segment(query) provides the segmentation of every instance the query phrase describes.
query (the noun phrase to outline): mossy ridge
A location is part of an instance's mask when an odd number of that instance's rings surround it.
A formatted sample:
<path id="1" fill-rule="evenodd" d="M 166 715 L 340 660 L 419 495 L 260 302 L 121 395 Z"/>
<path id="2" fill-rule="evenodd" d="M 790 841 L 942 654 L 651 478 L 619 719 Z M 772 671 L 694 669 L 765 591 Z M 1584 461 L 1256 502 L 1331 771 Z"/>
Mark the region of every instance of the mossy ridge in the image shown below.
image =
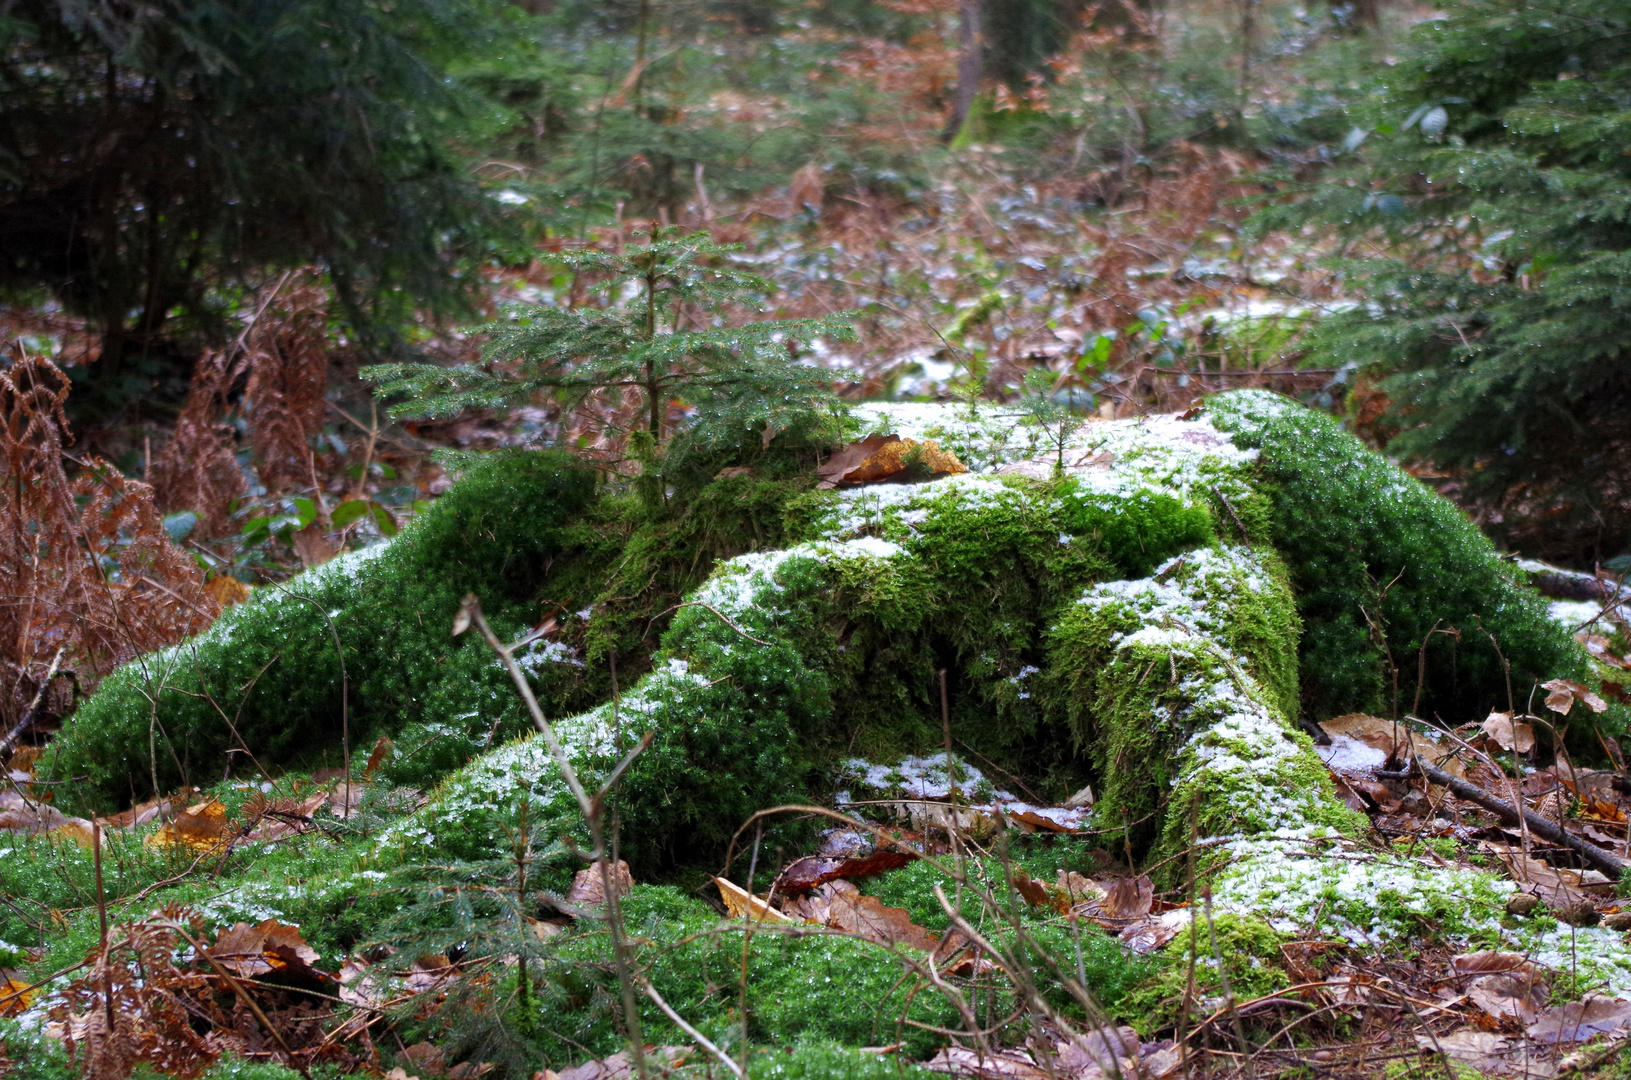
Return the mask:
<path id="1" fill-rule="evenodd" d="M 1173 559 L 1147 579 L 1096 584 L 1067 611 L 1052 632 L 1046 682 L 1069 720 L 1072 739 L 1090 751 L 1103 785 L 1098 811 L 1103 822 L 1125 822 L 1128 840 L 1141 848 L 1159 838 L 1150 854 L 1167 884 L 1182 878 L 1186 868 L 1172 859 L 1199 838 L 1214 845 L 1218 839 L 1315 824 L 1334 830 L 1363 828 L 1363 820 L 1340 806 L 1307 737 L 1290 726 L 1296 705 L 1296 647 L 1299 625 L 1284 569 L 1272 552 L 1221 546 L 1194 550 Z"/>
<path id="2" fill-rule="evenodd" d="M 1260 450 L 1266 492 L 1273 503 L 1273 542 L 1291 568 L 1298 607 L 1305 625 L 1302 649 L 1304 709 L 1317 719 L 1357 710 L 1388 714 L 1393 705 L 1388 652 L 1398 669 L 1399 707 L 1407 710 L 1416 699 L 1417 656 L 1426 641 L 1426 680 L 1420 688 L 1419 714 L 1461 723 L 1507 707 L 1506 678 L 1485 630 L 1493 634 L 1511 668 L 1511 682 L 1521 709 L 1530 686 L 1553 677 L 1590 678 L 1590 663 L 1516 569 L 1502 562 L 1487 539 L 1451 504 L 1360 443 L 1334 419 L 1264 391 L 1241 390 L 1208 399 L 1207 414 L 1242 446 Z M 1616 705 L 1601 722 L 1613 730 L 1624 730 L 1626 709 Z M 1434 626 L 1459 629 L 1459 637 L 1430 633 Z"/>
<path id="3" fill-rule="evenodd" d="M 154 776 L 166 791 L 193 778 L 218 776 L 226 751 L 244 744 L 267 769 L 310 760 L 339 746 L 342 678 L 334 636 L 337 632 L 344 654 L 353 745 L 419 718 L 461 722 L 473 730 L 519 726 L 521 717 L 504 675 L 479 642 L 455 642 L 446 630 L 465 592 L 479 593 L 500 633 L 516 633 L 536 621 L 535 596 L 551 555 L 559 550 L 564 522 L 590 500 L 594 478 L 565 455 L 528 453 L 498 455 L 473 471 L 388 545 L 343 556 L 228 610 L 205 634 L 122 667 L 72 716 L 41 761 L 42 778 L 86 778 L 67 790 L 76 807 L 97 808 L 146 795 Z"/>

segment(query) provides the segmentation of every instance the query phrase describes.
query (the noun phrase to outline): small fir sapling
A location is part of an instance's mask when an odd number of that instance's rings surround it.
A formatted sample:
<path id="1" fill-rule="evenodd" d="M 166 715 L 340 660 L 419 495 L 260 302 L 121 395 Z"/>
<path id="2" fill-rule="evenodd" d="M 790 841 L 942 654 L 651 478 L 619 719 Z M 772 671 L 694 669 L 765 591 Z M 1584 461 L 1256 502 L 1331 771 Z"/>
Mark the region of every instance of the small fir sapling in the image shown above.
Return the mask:
<path id="1" fill-rule="evenodd" d="M 648 503 L 662 500 L 661 476 L 669 447 L 683 427 L 689 441 L 707 447 L 739 444 L 751 433 L 767 444 L 782 430 L 836 429 L 843 410 L 821 369 L 799 362 L 797 343 L 818 338 L 847 338 L 852 332 L 843 318 L 757 321 L 731 327 L 725 314 L 729 309 L 761 310 L 772 289 L 770 282 L 730 264 L 737 247 L 653 226 L 644 244 L 613 252 L 590 247 L 561 253 L 557 259 L 578 278 L 599 285 L 602 305 L 569 307 L 543 305 L 514 309 L 507 320 L 482 328 L 491 336 L 481 364 L 449 368 L 425 363 L 384 364 L 364 370 L 382 395 L 405 398 L 391 410 L 397 416 L 449 417 L 468 409 L 504 408 L 543 395 L 557 401 L 565 414 L 597 400 L 615 415 L 629 391 L 639 396 L 639 412 L 611 426 L 628 439 L 628 456 L 640 462 L 649 481 L 639 489 Z M 670 405 L 678 399 L 696 412 L 683 426 L 669 423 Z"/>
<path id="2" fill-rule="evenodd" d="M 1068 391 L 1061 391 L 1052 372 L 1042 368 L 1036 368 L 1025 373 L 1024 392 L 1016 403 L 1019 415 L 1025 422 L 1043 428 L 1055 455 L 1054 470 L 1055 476 L 1063 474 L 1065 450 L 1074 435 L 1088 423 L 1088 419 L 1075 410 Z"/>

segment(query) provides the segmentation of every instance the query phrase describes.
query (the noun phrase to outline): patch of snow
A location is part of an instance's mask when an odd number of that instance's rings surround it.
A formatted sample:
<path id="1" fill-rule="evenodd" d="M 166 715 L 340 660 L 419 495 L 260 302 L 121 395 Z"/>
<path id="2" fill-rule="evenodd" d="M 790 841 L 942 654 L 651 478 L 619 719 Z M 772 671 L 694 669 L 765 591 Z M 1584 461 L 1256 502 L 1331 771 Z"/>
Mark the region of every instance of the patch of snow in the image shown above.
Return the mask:
<path id="1" fill-rule="evenodd" d="M 1334 772 L 1352 774 L 1368 774 L 1385 765 L 1389 754 L 1345 734 L 1331 736 L 1330 746 L 1315 746 L 1315 752 Z"/>

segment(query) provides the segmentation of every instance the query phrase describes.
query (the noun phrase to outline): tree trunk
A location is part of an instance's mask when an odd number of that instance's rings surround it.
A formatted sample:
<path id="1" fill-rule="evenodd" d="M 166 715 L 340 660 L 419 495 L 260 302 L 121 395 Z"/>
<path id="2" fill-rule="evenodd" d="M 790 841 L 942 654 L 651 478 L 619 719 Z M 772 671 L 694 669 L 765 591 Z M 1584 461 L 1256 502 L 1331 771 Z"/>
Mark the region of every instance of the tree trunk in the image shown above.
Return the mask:
<path id="1" fill-rule="evenodd" d="M 958 78 L 952 110 L 941 139 L 948 144 L 956 141 L 970 118 L 983 76 L 982 51 L 980 24 L 980 0 L 959 0 L 959 49 Z"/>

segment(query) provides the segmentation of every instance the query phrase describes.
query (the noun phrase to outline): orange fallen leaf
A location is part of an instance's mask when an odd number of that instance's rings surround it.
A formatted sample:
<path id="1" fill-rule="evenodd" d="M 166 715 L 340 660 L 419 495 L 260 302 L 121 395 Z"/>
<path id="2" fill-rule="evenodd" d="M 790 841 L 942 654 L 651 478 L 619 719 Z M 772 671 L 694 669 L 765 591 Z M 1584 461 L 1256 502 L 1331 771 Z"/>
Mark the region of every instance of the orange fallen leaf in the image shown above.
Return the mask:
<path id="1" fill-rule="evenodd" d="M 30 983 L 21 980 L 16 976 L 1 972 L 0 975 L 6 975 L 5 981 L 0 984 L 0 1017 L 9 1017 L 19 1015 L 24 1012 L 38 995 L 38 990 L 30 990 Z"/>
<path id="2" fill-rule="evenodd" d="M 919 466 L 930 475 L 945 475 L 968 472 L 967 468 L 951 452 L 943 450 L 932 440 L 919 441 L 888 435 L 875 434 L 840 449 L 818 471 L 821 489 L 833 488 L 841 483 L 854 484 L 875 482 L 897 476 L 913 466 Z"/>

